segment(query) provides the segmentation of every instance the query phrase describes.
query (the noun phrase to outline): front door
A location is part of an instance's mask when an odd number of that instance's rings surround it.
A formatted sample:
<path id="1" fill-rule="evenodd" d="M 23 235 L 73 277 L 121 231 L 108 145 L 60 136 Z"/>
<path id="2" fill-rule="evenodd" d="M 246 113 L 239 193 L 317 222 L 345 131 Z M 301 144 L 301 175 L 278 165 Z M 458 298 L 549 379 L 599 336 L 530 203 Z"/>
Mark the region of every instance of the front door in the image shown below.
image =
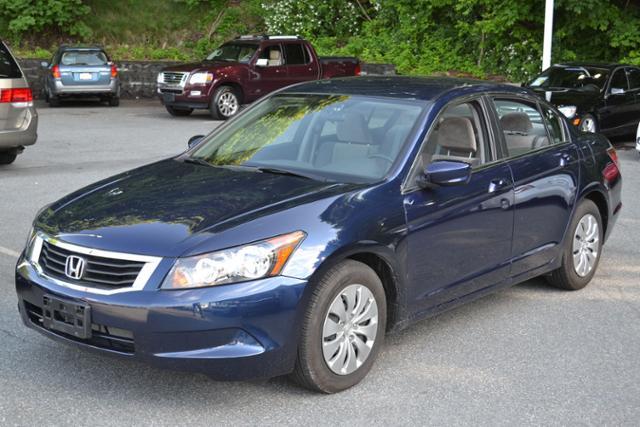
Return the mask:
<path id="1" fill-rule="evenodd" d="M 282 50 L 282 46 L 278 43 L 264 45 L 258 57 L 252 73 L 252 83 L 255 88 L 254 92 L 256 97 L 260 97 L 283 87 L 287 85 L 288 81 L 287 70 Z"/>
<path id="2" fill-rule="evenodd" d="M 510 169 L 506 163 L 496 162 L 495 146 L 488 131 L 486 110 L 480 100 L 471 100 L 445 108 L 435 123 L 421 152 L 416 171 L 422 171 L 427 164 L 440 160 L 464 161 L 472 164 L 473 170 L 470 182 L 462 185 L 429 189 L 414 188 L 405 195 L 404 204 L 408 230 L 407 245 L 408 299 L 416 311 L 429 309 L 475 291 L 505 281 L 508 277 L 512 238 L 514 213 L 512 205 L 514 196 Z"/>
<path id="3" fill-rule="evenodd" d="M 575 201 L 578 181 L 580 156 L 576 147 L 569 139 L 569 135 L 564 122 L 552 109 L 533 100 L 527 102 L 521 99 L 497 98 L 493 101 L 499 120 L 498 131 L 504 135 L 503 139 L 514 180 L 515 204 L 515 213 L 511 276 L 516 277 L 544 267 L 560 254 L 562 238 L 570 220 Z"/>
<path id="4" fill-rule="evenodd" d="M 612 135 L 623 133 L 629 128 L 634 120 L 636 115 L 635 106 L 636 101 L 634 92 L 630 91 L 625 70 L 619 67 L 612 75 L 605 97 L 605 106 L 600 110 L 601 129 Z"/>

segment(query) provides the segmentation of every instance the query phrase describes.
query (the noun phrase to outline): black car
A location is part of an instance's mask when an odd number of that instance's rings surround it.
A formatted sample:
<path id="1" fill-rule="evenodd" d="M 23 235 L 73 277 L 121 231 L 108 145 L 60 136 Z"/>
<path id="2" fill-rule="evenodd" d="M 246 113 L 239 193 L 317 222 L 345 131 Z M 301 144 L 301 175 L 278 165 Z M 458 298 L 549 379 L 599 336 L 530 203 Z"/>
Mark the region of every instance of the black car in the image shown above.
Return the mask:
<path id="1" fill-rule="evenodd" d="M 544 98 L 556 105 L 559 109 L 572 123 L 583 131 L 598 132 L 611 136 L 633 135 L 640 119 L 640 68 L 626 65 L 611 63 L 572 63 L 554 65 L 543 72 L 526 85 Z"/>

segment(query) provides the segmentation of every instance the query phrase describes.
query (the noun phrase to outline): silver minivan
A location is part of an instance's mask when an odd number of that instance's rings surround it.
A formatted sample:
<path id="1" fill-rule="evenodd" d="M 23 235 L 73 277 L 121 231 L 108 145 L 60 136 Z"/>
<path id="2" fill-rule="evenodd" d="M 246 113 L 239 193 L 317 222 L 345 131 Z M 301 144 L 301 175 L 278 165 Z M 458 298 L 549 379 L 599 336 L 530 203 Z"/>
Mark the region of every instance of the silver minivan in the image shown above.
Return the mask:
<path id="1" fill-rule="evenodd" d="M 38 117 L 33 102 L 33 95 L 28 83 L 22 71 L 6 45 L 0 39 L 0 165 L 12 163 L 23 150 L 25 146 L 33 145 L 37 138 L 37 125 Z"/>

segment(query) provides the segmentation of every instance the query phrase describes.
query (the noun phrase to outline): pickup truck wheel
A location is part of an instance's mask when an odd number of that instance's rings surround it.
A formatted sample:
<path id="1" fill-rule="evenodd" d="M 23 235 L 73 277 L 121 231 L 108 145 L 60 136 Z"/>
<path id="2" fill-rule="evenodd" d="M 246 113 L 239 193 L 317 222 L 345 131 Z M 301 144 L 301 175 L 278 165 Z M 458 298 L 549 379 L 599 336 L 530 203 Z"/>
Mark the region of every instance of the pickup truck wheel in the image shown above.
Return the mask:
<path id="1" fill-rule="evenodd" d="M 596 205 L 590 200 L 583 200 L 577 208 L 574 216 L 571 222 L 562 255 L 562 265 L 552 273 L 547 279 L 553 286 L 567 290 L 578 290 L 584 288 L 592 279 L 597 269 L 602 249 L 603 231 L 601 215 Z"/>
<path id="2" fill-rule="evenodd" d="M 240 99 L 238 94 L 235 89 L 229 86 L 221 86 L 215 91 L 210 104 L 210 114 L 213 119 L 220 120 L 225 120 L 232 117 L 238 113 L 240 108 Z"/>
<path id="3" fill-rule="evenodd" d="M 314 283 L 314 289 L 303 321 L 295 369 L 292 375 L 292 379 L 304 387 L 327 394 L 342 391 L 360 382 L 370 370 L 384 341 L 386 322 L 386 302 L 384 288 L 378 275 L 367 265 L 353 260 L 347 260 L 331 268 Z"/>
<path id="4" fill-rule="evenodd" d="M 183 109 L 175 108 L 171 106 L 165 106 L 166 110 L 173 116 L 186 116 L 190 115 L 193 111 L 193 109 Z"/>
<path id="5" fill-rule="evenodd" d="M 5 165 L 13 163 L 17 157 L 17 153 L 8 151 L 3 151 L 1 152 L 0 153 L 0 165 Z"/>

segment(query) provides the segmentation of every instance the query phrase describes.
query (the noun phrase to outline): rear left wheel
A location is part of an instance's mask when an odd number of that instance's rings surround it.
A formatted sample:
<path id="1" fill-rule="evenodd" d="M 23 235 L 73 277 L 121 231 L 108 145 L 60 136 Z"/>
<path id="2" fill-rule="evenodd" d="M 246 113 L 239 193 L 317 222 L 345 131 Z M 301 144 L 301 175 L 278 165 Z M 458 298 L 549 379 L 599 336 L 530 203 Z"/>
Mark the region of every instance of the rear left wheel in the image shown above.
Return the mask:
<path id="1" fill-rule="evenodd" d="M 360 382 L 370 370 L 384 341 L 386 322 L 386 300 L 383 285 L 376 273 L 365 264 L 352 260 L 347 260 L 335 266 L 325 273 L 316 284 L 303 325 L 296 366 L 292 375 L 294 380 L 304 387 L 325 393 L 335 393 L 346 389 Z"/>

